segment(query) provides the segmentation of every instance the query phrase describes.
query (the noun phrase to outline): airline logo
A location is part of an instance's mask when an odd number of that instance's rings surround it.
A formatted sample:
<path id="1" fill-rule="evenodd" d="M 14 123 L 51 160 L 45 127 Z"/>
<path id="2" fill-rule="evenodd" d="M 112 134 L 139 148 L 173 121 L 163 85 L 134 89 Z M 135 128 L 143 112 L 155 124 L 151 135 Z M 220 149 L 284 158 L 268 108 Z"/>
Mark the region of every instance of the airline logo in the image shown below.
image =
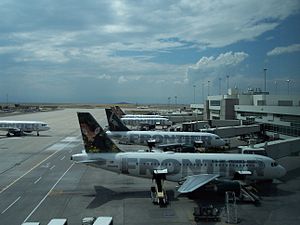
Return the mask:
<path id="1" fill-rule="evenodd" d="M 146 143 L 150 139 L 155 139 L 157 143 L 164 143 L 168 144 L 169 143 L 192 144 L 196 141 L 200 141 L 201 140 L 206 145 L 211 145 L 212 140 L 212 136 L 204 135 L 197 135 L 199 136 L 194 135 L 190 135 L 172 134 L 152 134 L 154 135 L 148 134 L 140 134 L 136 133 L 128 134 L 126 135 L 121 133 L 115 132 L 111 132 L 111 135 L 115 138 L 120 138 L 122 139 L 127 138 L 129 143 Z"/>
<path id="2" fill-rule="evenodd" d="M 264 175 L 265 163 L 260 160 L 224 160 L 196 159 L 192 161 L 189 159 L 180 159 L 180 160 L 172 158 L 165 159 L 160 162 L 157 158 L 122 158 L 122 167 L 121 169 L 123 173 L 130 174 L 129 170 L 138 170 L 140 175 L 144 175 L 151 174 L 155 168 L 167 168 L 168 172 L 168 175 L 174 175 L 181 174 L 183 178 L 191 174 L 188 172 L 190 171 L 195 174 L 203 173 L 204 170 L 206 174 L 219 174 L 222 176 L 228 175 L 233 177 L 235 175 L 236 171 L 243 170 L 251 171 L 251 173 L 259 177 L 263 177 Z"/>
<path id="3" fill-rule="evenodd" d="M 107 138 L 105 133 L 102 128 L 98 125 L 93 117 L 91 117 L 89 113 L 81 113 L 81 116 L 79 117 L 79 121 L 82 135 L 86 151 L 89 153 L 90 152 L 95 152 L 93 153 L 102 152 L 119 152 L 119 150 L 115 144 L 109 139 Z"/>

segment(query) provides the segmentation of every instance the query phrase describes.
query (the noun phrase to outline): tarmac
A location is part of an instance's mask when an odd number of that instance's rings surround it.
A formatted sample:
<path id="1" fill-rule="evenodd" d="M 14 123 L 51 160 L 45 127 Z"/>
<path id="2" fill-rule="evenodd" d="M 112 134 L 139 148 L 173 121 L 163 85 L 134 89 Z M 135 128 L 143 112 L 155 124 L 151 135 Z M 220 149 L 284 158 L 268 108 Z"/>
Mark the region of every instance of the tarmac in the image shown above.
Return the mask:
<path id="1" fill-rule="evenodd" d="M 208 224 L 227 224 L 224 206 L 225 201 L 223 196 L 202 193 L 192 196 L 182 196 L 176 197 L 175 191 L 176 183 L 166 182 L 165 187 L 169 196 L 170 204 L 166 207 L 162 208 L 151 203 L 150 194 L 151 180 L 126 176 L 75 163 L 70 160 L 71 155 L 82 151 L 83 147 L 76 112 L 81 111 L 90 111 L 103 127 L 107 124 L 104 109 L 67 109 L 10 116 L 0 118 L 11 120 L 27 120 L 44 121 L 52 128 L 48 131 L 40 132 L 40 137 L 33 133 L 25 136 L 7 138 L 4 131 L 0 133 L 0 225 L 19 225 L 26 221 L 30 222 L 37 221 L 45 225 L 53 218 L 68 218 L 68 224 L 80 225 L 82 217 L 93 216 L 112 216 L 115 225 L 194 225 L 193 208 L 199 205 L 214 204 L 222 210 L 221 221 L 217 222 L 204 222 Z M 261 197 L 261 203 L 258 207 L 251 203 L 237 203 L 237 214 L 241 225 L 299 224 L 300 216 L 298 207 L 300 200 L 300 163 L 299 156 L 280 158 L 280 163 L 287 168 L 288 173 L 281 181 L 277 180 L 270 184 L 259 185 L 258 189 Z M 134 146 L 126 146 L 126 150 L 138 149 Z"/>

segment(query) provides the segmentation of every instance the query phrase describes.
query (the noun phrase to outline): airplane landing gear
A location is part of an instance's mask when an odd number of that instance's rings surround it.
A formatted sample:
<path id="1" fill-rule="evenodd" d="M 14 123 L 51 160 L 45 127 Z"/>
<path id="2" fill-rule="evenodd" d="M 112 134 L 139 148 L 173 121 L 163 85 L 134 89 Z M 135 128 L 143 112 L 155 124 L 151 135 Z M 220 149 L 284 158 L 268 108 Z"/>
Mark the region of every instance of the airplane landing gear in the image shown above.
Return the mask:
<path id="1" fill-rule="evenodd" d="M 153 176 L 153 180 L 155 180 L 155 184 L 157 185 L 151 187 L 151 197 L 152 201 L 154 204 L 158 204 L 161 207 L 166 207 L 164 206 L 168 205 L 168 199 L 166 191 L 165 191 L 163 186 L 165 178 L 165 173 L 159 173 L 158 171 L 154 171 Z"/>

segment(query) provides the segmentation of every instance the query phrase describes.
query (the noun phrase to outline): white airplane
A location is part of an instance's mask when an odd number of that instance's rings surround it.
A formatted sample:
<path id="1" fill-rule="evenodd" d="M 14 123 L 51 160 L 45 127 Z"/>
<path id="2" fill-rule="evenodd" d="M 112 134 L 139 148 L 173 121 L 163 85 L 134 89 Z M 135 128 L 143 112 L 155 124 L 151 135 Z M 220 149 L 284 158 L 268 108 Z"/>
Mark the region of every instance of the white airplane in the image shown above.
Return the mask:
<path id="1" fill-rule="evenodd" d="M 25 133 L 30 133 L 34 131 L 38 132 L 37 133 L 37 136 L 39 136 L 39 132 L 49 130 L 50 128 L 47 123 L 42 122 L 38 121 L 2 121 L 4 120 L 0 121 L 0 130 L 7 131 L 7 137 L 11 136 L 11 134 L 15 135 L 16 136 L 20 136 L 24 134 Z"/>
<path id="2" fill-rule="evenodd" d="M 126 127 L 126 126 L 111 109 L 105 109 L 109 126 L 109 131 L 106 132 L 109 137 L 117 139 L 127 143 L 133 144 L 146 145 L 148 140 L 155 140 L 155 144 L 162 145 L 167 145 L 171 146 L 180 144 L 188 146 L 193 146 L 195 142 L 199 141 L 203 141 L 203 146 L 208 147 L 218 147 L 225 146 L 225 141 L 215 134 L 200 132 L 188 132 L 154 131 L 133 131 Z"/>
<path id="3" fill-rule="evenodd" d="M 124 118 L 167 118 L 165 117 L 160 115 L 148 114 L 149 115 L 145 114 L 125 114 L 123 110 L 118 106 L 114 106 L 116 107 L 111 107 L 112 111 L 117 114 L 121 119 L 121 117 Z"/>
<path id="4" fill-rule="evenodd" d="M 124 124 L 133 126 L 137 126 L 142 124 L 155 125 L 159 125 L 168 126 L 172 125 L 172 122 L 168 119 L 160 115 L 147 115 L 129 114 L 125 114 L 119 106 L 114 106 L 116 107 L 112 107 L 111 109 L 120 119 Z"/>
<path id="5" fill-rule="evenodd" d="M 91 114 L 84 112 L 78 112 L 78 117 L 85 150 L 81 153 L 72 155 L 71 160 L 91 166 L 136 177 L 148 178 L 156 180 L 156 185 L 161 187 L 161 181 L 166 179 L 170 181 L 177 182 L 181 185 L 177 191 L 180 193 L 189 193 L 208 184 L 211 184 L 217 181 L 223 183 L 239 177 L 245 181 L 268 180 L 279 178 L 285 175 L 286 170 L 274 160 L 265 156 L 250 154 L 225 154 L 217 153 L 213 154 L 203 153 L 184 153 L 162 152 L 122 152 L 107 135 Z M 165 200 L 163 197 L 159 197 L 159 204 Z"/>

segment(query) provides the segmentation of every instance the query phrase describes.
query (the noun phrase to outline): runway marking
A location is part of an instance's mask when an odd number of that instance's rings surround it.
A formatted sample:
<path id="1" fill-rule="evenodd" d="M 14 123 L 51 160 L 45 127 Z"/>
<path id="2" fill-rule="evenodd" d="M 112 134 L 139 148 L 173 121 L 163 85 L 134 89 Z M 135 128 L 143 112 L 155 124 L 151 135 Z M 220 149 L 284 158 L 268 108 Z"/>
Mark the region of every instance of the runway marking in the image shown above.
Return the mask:
<path id="1" fill-rule="evenodd" d="M 43 177 L 39 177 L 34 183 L 35 184 L 37 184 L 42 178 Z"/>
<path id="2" fill-rule="evenodd" d="M 53 153 L 37 164 L 21 176 L 8 185 L 0 191 L 0 195 L 2 193 L 14 184 L 25 176 L 29 173 L 34 169 L 41 165 L 41 164 L 47 160 L 59 151 L 58 149 L 57 151 Z"/>
<path id="3" fill-rule="evenodd" d="M 9 205 L 6 209 L 1 212 L 1 214 L 3 214 L 17 202 L 21 197 L 20 195 L 14 202 Z"/>
<path id="4" fill-rule="evenodd" d="M 70 153 L 74 150 L 70 149 L 72 150 L 69 150 L 69 154 Z"/>
<path id="5" fill-rule="evenodd" d="M 2 193 L 14 184 L 25 176 L 29 173 L 34 169 L 40 165 L 55 154 L 64 148 L 71 144 L 71 142 L 70 142 L 66 144 L 60 144 L 59 148 L 54 152 L 46 158 L 39 163 L 37 164 L 21 176 L 1 190 L 0 189 L 0 194 Z M 55 144 L 53 145 L 47 149 L 45 150 L 48 150 L 57 145 L 58 144 Z M 74 138 L 76 138 L 76 139 L 81 136 L 78 136 Z"/>
<path id="6" fill-rule="evenodd" d="M 81 140 L 80 136 L 75 136 L 77 137 L 73 136 L 69 136 L 71 137 L 67 137 L 64 139 L 60 141 L 63 142 L 80 142 Z"/>
<path id="7" fill-rule="evenodd" d="M 65 175 L 72 167 L 75 163 L 73 162 L 70 166 L 62 175 L 52 187 L 44 197 L 37 205 L 32 211 L 26 218 L 23 222 L 24 224 L 32 215 L 44 201 L 49 195 L 56 186 L 61 180 Z"/>
<path id="8" fill-rule="evenodd" d="M 55 168 L 55 165 L 54 165 L 49 169 L 51 170 Z"/>
<path id="9" fill-rule="evenodd" d="M 62 160 L 66 157 L 64 155 L 60 160 Z"/>
<path id="10" fill-rule="evenodd" d="M 49 168 L 50 164 L 51 163 L 46 163 L 46 164 L 41 166 L 41 168 Z"/>

